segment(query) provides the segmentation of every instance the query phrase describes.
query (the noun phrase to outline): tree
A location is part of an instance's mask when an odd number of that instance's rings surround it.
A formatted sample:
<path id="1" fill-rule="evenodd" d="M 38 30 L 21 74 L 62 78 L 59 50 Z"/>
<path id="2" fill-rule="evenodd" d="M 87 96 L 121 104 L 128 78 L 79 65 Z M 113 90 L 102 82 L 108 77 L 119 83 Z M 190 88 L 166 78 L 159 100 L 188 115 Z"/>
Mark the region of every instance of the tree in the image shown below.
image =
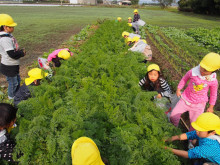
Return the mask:
<path id="1" fill-rule="evenodd" d="M 138 5 L 139 4 L 139 0 L 131 0 L 131 4 L 134 5 Z"/>
<path id="2" fill-rule="evenodd" d="M 175 2 L 175 0 L 152 0 L 155 1 L 159 2 L 159 3 L 162 9 L 163 8 L 164 8 L 171 5 L 171 4 Z"/>

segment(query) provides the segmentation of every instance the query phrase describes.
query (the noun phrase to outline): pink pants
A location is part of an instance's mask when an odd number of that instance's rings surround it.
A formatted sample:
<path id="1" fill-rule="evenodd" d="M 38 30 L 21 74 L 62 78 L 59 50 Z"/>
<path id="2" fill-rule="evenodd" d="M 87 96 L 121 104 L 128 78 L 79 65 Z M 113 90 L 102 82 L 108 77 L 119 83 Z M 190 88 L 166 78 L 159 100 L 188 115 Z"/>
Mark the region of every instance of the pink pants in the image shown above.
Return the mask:
<path id="1" fill-rule="evenodd" d="M 206 106 L 206 102 L 202 103 L 193 104 L 187 105 L 183 99 L 181 98 L 171 113 L 170 119 L 173 124 L 177 127 L 178 127 L 179 121 L 182 114 L 187 111 L 189 112 L 190 123 L 194 122 L 195 120 L 196 122 L 197 117 L 204 112 L 205 106 Z M 194 130 L 190 124 L 190 128 L 189 131 L 190 131 Z"/>

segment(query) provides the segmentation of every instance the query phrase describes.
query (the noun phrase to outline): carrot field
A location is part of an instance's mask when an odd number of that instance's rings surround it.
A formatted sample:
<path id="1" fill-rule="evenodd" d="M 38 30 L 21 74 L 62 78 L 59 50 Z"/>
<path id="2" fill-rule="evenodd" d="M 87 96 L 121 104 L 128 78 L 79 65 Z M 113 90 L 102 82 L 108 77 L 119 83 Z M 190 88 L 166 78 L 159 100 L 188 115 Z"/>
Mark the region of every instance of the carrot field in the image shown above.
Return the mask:
<path id="1" fill-rule="evenodd" d="M 21 102 L 18 106 L 18 117 L 16 122 L 18 126 L 12 130 L 12 135 L 17 143 L 13 157 L 22 164 L 49 164 L 58 165 L 71 164 L 71 145 L 78 137 L 85 136 L 92 138 L 99 148 L 101 155 L 109 160 L 112 165 L 189 165 L 186 161 L 174 155 L 168 150 L 163 149 L 165 145 L 176 148 L 184 148 L 177 143 L 165 144 L 164 139 L 182 132 L 169 123 L 163 109 L 158 108 L 151 100 L 156 93 L 143 91 L 137 83 L 145 76 L 147 65 L 142 62 L 144 58 L 141 54 L 128 51 L 129 47 L 125 43 L 121 35 L 123 31 L 132 32 L 126 21 L 127 17 L 132 16 L 133 8 L 79 7 L 0 7 L 0 12 L 11 14 L 18 25 L 15 31 L 15 35 L 22 47 L 27 47 L 29 54 L 26 58 L 31 58 L 30 67 L 37 67 L 35 59 L 40 55 L 46 58 L 50 52 L 59 47 L 67 47 L 75 54 L 68 61 L 62 61 L 61 67 L 55 69 L 55 74 L 51 80 L 43 80 L 40 86 L 32 87 L 32 98 Z M 153 52 L 153 58 L 151 63 L 158 63 L 174 92 L 181 77 L 190 69 L 198 65 L 203 56 L 212 51 L 220 54 L 220 17 L 204 16 L 193 14 L 186 14 L 173 10 L 163 10 L 153 7 L 139 9 L 141 17 L 147 24 L 141 28 L 141 38 L 146 39 Z M 123 18 L 122 22 L 114 21 L 119 15 Z M 220 103 L 217 103 L 215 110 L 220 110 Z"/>

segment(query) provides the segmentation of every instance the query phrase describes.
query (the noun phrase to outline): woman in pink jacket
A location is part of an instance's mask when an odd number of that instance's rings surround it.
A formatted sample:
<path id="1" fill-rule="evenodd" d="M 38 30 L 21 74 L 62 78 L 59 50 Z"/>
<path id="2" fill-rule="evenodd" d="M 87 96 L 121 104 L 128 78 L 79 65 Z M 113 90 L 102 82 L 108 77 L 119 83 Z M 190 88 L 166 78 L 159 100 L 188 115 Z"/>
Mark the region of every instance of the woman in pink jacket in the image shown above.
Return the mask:
<path id="1" fill-rule="evenodd" d="M 214 112 L 213 108 L 216 102 L 217 96 L 218 85 L 217 76 L 215 72 L 217 70 L 220 68 L 220 55 L 215 53 L 208 53 L 203 59 L 200 63 L 201 64 L 197 66 L 186 73 L 186 74 L 181 80 L 178 86 L 176 93 L 178 97 L 182 96 L 180 100 L 177 104 L 173 110 L 170 117 L 171 122 L 177 127 L 181 116 L 184 112 L 189 111 L 190 123 L 194 122 L 197 118 L 198 116 L 204 112 L 206 106 L 206 102 L 208 102 L 208 93 L 210 89 L 210 95 L 209 106 L 207 110 L 207 112 Z M 181 95 L 181 91 L 184 87 L 189 80 L 189 82 L 187 87 Z M 190 131 L 194 130 L 193 129 L 191 125 L 190 127 Z"/>

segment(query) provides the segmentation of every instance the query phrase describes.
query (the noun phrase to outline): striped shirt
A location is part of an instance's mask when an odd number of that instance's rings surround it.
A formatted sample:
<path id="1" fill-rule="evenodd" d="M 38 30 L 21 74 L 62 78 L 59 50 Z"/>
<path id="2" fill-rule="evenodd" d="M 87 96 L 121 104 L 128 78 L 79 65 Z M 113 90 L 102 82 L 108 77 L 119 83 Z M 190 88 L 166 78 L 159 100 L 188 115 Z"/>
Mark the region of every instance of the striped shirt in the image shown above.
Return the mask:
<path id="1" fill-rule="evenodd" d="M 161 94 L 162 97 L 170 97 L 170 95 L 172 92 L 170 87 L 167 82 L 167 81 L 162 78 L 159 78 L 160 85 L 160 89 L 156 91 L 160 94 Z M 142 86 L 146 83 L 146 79 L 145 77 L 139 81 L 139 85 Z M 151 81 L 150 83 L 150 87 L 152 88 L 146 90 L 152 91 L 155 91 L 155 86 Z"/>

